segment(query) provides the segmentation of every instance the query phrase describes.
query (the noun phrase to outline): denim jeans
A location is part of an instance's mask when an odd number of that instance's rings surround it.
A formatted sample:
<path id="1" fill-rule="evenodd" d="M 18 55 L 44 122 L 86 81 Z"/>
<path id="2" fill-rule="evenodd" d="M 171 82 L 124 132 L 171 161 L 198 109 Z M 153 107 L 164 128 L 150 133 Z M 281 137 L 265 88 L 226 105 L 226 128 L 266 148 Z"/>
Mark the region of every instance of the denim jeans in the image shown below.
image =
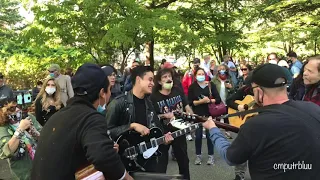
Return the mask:
<path id="1" fill-rule="evenodd" d="M 203 131 L 203 127 L 201 126 L 197 129 L 196 130 L 195 134 L 196 136 L 195 141 L 196 155 L 201 155 L 202 143 Z M 206 135 L 208 151 L 208 155 L 213 155 L 214 153 L 214 149 L 213 149 L 214 147 L 211 140 L 210 139 L 210 135 L 208 130 L 206 130 Z"/>

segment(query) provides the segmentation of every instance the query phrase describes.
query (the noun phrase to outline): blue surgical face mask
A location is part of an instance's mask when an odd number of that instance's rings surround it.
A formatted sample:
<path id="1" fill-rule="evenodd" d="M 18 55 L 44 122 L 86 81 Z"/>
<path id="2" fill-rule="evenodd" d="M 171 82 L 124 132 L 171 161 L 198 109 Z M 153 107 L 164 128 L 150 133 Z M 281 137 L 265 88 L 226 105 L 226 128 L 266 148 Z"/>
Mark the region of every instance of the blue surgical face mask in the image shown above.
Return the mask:
<path id="1" fill-rule="evenodd" d="M 205 76 L 204 75 L 202 76 L 203 75 L 198 75 L 196 78 L 198 82 L 202 82 L 205 81 Z"/>
<path id="2" fill-rule="evenodd" d="M 220 69 L 219 74 L 224 75 L 226 72 L 226 70 L 221 70 Z"/>
<path id="3" fill-rule="evenodd" d="M 99 113 L 104 114 L 105 109 L 104 106 L 98 105 L 97 110 Z"/>
<path id="4" fill-rule="evenodd" d="M 54 73 L 50 73 L 50 77 L 54 78 L 55 76 L 55 74 Z"/>
<path id="5" fill-rule="evenodd" d="M 99 104 L 97 108 L 97 111 L 102 114 L 105 114 L 106 104 L 105 102 L 105 104 L 101 106 L 100 104 L 100 100 L 99 99 Z"/>

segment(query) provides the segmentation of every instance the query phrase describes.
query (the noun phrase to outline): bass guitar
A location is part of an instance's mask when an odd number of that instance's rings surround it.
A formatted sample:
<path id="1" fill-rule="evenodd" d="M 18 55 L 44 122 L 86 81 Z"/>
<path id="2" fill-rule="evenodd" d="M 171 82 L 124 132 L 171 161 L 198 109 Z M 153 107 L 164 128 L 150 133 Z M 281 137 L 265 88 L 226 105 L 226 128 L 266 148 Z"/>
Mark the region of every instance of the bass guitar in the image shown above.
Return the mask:
<path id="1" fill-rule="evenodd" d="M 237 116 L 229 117 L 229 121 L 230 125 L 240 128 L 240 127 L 246 120 L 252 116 L 259 114 L 257 113 L 249 113 L 251 114 L 246 114 Z M 240 105 L 244 105 L 246 111 L 247 110 L 253 109 L 253 108 L 255 104 L 256 104 L 253 96 L 249 95 L 247 95 L 242 101 L 238 100 L 237 100 L 234 102 Z M 234 114 L 240 111 L 230 108 L 228 108 L 228 114 Z"/>
<path id="2" fill-rule="evenodd" d="M 161 129 L 157 128 L 151 128 L 149 135 L 141 136 L 138 132 L 134 131 L 128 131 L 121 135 L 119 137 L 116 142 L 119 146 L 119 154 L 121 158 L 122 162 L 125 166 L 127 171 L 131 172 L 135 172 L 139 170 L 145 171 L 144 167 L 149 159 L 156 156 L 161 156 L 161 154 L 158 150 L 158 146 L 165 143 L 165 138 Z M 176 131 L 171 134 L 173 138 L 176 138 L 183 135 L 188 133 L 198 128 L 200 124 L 194 124 L 186 128 Z"/>

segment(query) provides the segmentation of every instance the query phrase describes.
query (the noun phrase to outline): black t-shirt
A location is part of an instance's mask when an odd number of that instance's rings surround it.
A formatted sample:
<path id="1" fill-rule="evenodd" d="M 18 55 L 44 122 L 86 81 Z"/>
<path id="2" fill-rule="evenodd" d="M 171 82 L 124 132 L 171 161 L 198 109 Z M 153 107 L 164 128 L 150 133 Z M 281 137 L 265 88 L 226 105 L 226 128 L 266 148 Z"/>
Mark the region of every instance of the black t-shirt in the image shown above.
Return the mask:
<path id="1" fill-rule="evenodd" d="M 169 95 L 166 95 L 162 94 L 158 91 L 153 93 L 150 97 L 154 107 L 157 114 L 163 114 L 171 112 L 177 110 L 184 112 L 185 111 L 184 109 L 187 104 L 188 104 L 185 97 L 184 93 L 177 87 L 175 87 L 175 89 L 174 87 Z"/>
<path id="2" fill-rule="evenodd" d="M 237 137 L 227 150 L 227 158 L 231 163 L 239 164 L 243 163 L 247 160 L 249 160 L 250 175 L 253 180 L 284 180 L 282 179 L 298 180 L 302 179 L 307 180 L 311 180 L 320 179 L 320 108 L 312 103 L 293 101 L 290 100 L 282 105 L 278 106 L 272 110 L 269 110 L 249 119 L 242 125 Z M 312 169 L 298 169 L 305 166 L 312 164 Z M 287 104 L 295 109 L 290 110 L 284 109 Z M 283 167 L 282 163 L 287 163 L 285 171 Z M 306 114 L 302 118 L 301 112 Z M 309 115 L 313 116 L 317 119 L 310 118 Z M 293 163 L 298 164 L 292 166 Z M 304 165 L 299 166 L 299 163 Z"/>
<path id="3" fill-rule="evenodd" d="M 210 116 L 208 105 L 209 104 L 202 104 L 195 106 L 193 103 L 193 101 L 202 99 L 204 97 L 202 96 L 210 97 L 209 86 L 204 87 L 206 88 L 201 88 L 197 82 L 193 82 L 189 88 L 188 93 L 188 100 L 190 105 L 192 105 L 193 110 L 195 114 L 202 116 Z M 211 88 L 212 98 L 216 100 L 216 104 L 217 104 L 221 103 L 221 99 L 217 89 L 214 83 L 213 82 L 209 82 L 211 83 Z"/>
<path id="4" fill-rule="evenodd" d="M 152 93 L 152 94 L 150 98 L 152 102 L 154 107 L 157 114 L 163 114 L 171 112 L 177 110 L 183 112 L 185 111 L 185 106 L 188 105 L 187 101 L 184 94 L 181 89 L 177 88 L 179 87 L 175 87 L 170 91 L 172 92 L 168 95 L 161 94 L 159 91 Z M 174 130 L 170 128 L 168 129 L 166 126 L 166 130 Z"/>
<path id="5" fill-rule="evenodd" d="M 140 99 L 134 95 L 133 94 L 133 99 L 135 111 L 135 122 L 145 126 L 147 127 L 148 122 L 147 124 L 146 108 L 145 100 L 144 99 Z"/>

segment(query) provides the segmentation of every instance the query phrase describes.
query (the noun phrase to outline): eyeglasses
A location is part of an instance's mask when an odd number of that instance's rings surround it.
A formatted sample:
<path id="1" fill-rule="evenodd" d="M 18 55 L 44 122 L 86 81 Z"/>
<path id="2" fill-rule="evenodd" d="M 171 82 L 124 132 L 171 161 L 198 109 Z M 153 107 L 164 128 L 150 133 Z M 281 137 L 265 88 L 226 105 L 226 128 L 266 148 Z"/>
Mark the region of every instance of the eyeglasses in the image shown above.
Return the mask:
<path id="1" fill-rule="evenodd" d="M 243 69 L 240 70 L 242 71 L 247 71 L 248 69 L 247 68 L 243 68 Z"/>

